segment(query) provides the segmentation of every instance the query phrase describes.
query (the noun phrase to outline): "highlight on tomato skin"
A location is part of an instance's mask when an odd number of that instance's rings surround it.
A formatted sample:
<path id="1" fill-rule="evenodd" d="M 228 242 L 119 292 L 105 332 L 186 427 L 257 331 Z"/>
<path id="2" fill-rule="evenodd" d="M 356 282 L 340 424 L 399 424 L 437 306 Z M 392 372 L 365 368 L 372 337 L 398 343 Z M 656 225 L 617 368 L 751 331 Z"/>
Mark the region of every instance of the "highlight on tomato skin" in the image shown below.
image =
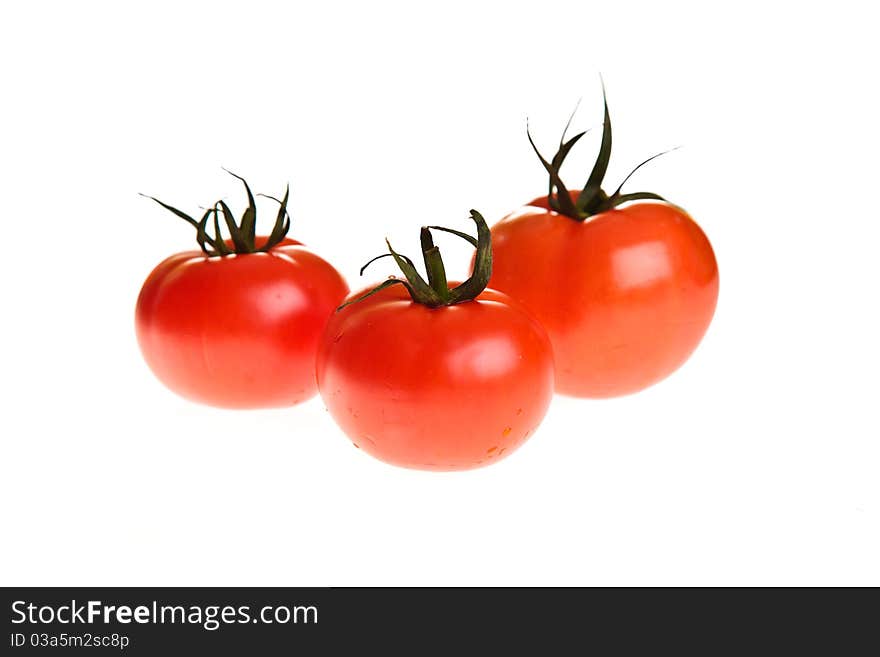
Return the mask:
<path id="1" fill-rule="evenodd" d="M 535 199 L 491 226 L 495 257 L 490 285 L 519 301 L 545 326 L 553 345 L 556 364 L 556 392 L 582 398 L 607 398 L 635 393 L 666 378 L 686 361 L 699 344 L 711 322 L 717 302 L 719 287 L 718 265 L 710 242 L 696 222 L 682 209 L 652 192 L 622 193 L 622 187 L 631 174 L 610 194 L 601 189 L 611 152 L 611 125 L 606 101 L 600 153 L 583 190 L 568 190 L 558 173 L 567 154 L 585 133 L 562 139 L 556 155 L 548 162 L 531 142 L 549 177 L 549 193 Z"/>
<path id="2" fill-rule="evenodd" d="M 390 279 L 380 286 L 353 294 L 328 322 L 317 357 L 317 379 L 321 396 L 335 422 L 358 448 L 391 465 L 427 470 L 465 470 L 492 464 L 512 453 L 534 433 L 547 411 L 553 395 L 553 351 L 543 327 L 508 296 L 484 287 L 489 275 L 479 251 L 490 254 L 488 228 L 483 231 L 474 272 L 486 278 L 467 288 L 469 297 L 448 304 L 439 300 L 445 293 L 467 285 L 437 279 L 439 255 L 432 243 L 423 241 L 429 278 L 436 286 L 431 293 L 429 285 L 412 294 L 412 261 L 404 261 L 404 279 Z M 433 291 L 439 298 L 431 301 Z"/>
<path id="3" fill-rule="evenodd" d="M 288 195 L 283 196 L 271 235 L 255 235 L 256 210 L 251 190 L 245 182 L 249 203 L 241 222 L 236 224 L 226 204 L 220 201 L 198 221 L 158 200 L 160 204 L 196 227 L 200 250 L 178 253 L 161 262 L 147 278 L 138 297 L 135 313 L 135 328 L 140 349 L 148 366 L 166 387 L 192 401 L 219 407 L 239 409 L 285 407 L 305 401 L 318 393 L 313 372 L 318 341 L 327 320 L 350 290 L 343 277 L 329 263 L 296 240 L 286 237 L 290 222 L 286 208 Z M 218 215 L 222 215 L 232 237 L 222 237 Z M 209 220 L 214 219 L 214 235 L 210 234 Z"/>

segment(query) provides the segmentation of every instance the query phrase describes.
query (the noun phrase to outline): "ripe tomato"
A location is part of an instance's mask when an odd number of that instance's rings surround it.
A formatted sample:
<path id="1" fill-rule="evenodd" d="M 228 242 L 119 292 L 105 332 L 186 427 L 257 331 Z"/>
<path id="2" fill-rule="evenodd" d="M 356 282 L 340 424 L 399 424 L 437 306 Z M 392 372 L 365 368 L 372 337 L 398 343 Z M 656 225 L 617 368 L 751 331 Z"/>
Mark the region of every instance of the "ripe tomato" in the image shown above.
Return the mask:
<path id="1" fill-rule="evenodd" d="M 510 454 L 532 434 L 547 411 L 553 392 L 552 349 L 544 329 L 516 303 L 504 294 L 484 288 L 491 266 L 488 228 L 477 212 L 472 213 L 481 235 L 474 275 L 468 282 L 450 289 L 441 270 L 438 274 L 439 253 L 428 240 L 426 263 L 433 286 L 424 284 L 409 262 L 394 254 L 407 279 L 391 279 L 373 293 L 355 295 L 329 320 L 317 355 L 318 387 L 330 413 L 355 445 L 377 458 L 394 465 L 431 470 L 461 470 L 486 465 Z M 440 297 L 464 288 L 467 292 L 452 302 L 427 298 L 433 290 Z M 429 251 L 438 254 L 432 265 Z"/>
<path id="2" fill-rule="evenodd" d="M 501 220 L 491 229 L 495 253 L 495 265 L 489 285 L 517 299 L 544 325 L 553 344 L 556 363 L 556 391 L 568 395 L 593 398 L 611 397 L 636 392 L 663 379 L 684 363 L 700 342 L 713 316 L 719 289 L 718 270 L 713 250 L 704 233 L 686 212 L 651 193 L 605 194 L 600 187 L 611 149 L 611 128 L 606 105 L 602 150 L 584 191 L 568 192 L 557 173 L 569 149 L 584 133 L 560 144 L 560 150 L 550 163 L 538 154 L 550 174 L 550 194 L 539 198 Z M 656 202 L 630 203 L 645 198 Z"/>
<path id="3" fill-rule="evenodd" d="M 268 237 L 258 237 L 239 232 L 236 236 L 251 244 L 251 252 L 234 253 L 235 241 L 219 238 L 219 226 L 213 239 L 205 234 L 206 218 L 195 223 L 204 251 L 190 251 L 171 256 L 154 269 L 142 287 L 136 306 L 136 333 L 144 358 L 156 376 L 173 391 L 192 400 L 225 408 L 257 408 L 291 406 L 315 395 L 314 365 L 318 339 L 330 315 L 349 292 L 346 282 L 332 266 L 297 241 L 284 237 L 281 228 Z M 286 195 L 278 215 L 283 228 L 286 215 Z M 238 229 L 252 230 L 252 221 L 246 215 Z"/>
<path id="4" fill-rule="evenodd" d="M 582 224 L 552 210 L 531 206 L 510 215 L 491 228 L 497 257 L 490 285 L 517 298 L 539 319 L 551 337 L 556 360 L 556 388 L 559 393 L 583 397 L 609 397 L 636 392 L 662 379 L 679 367 L 696 348 L 711 321 L 718 296 L 718 270 L 710 243 L 695 222 L 678 208 L 665 204 L 639 203 L 597 214 Z"/>

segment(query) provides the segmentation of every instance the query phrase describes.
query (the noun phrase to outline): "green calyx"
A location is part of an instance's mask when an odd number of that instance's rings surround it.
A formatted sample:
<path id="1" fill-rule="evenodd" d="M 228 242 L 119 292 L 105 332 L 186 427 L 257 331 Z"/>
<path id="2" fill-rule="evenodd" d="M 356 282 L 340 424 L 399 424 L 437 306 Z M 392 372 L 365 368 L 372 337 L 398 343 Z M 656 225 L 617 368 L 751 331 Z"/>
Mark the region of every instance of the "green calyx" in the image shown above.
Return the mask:
<path id="1" fill-rule="evenodd" d="M 589 131 L 582 131 L 566 141 L 566 135 L 574 114 L 569 119 L 563 132 L 557 152 L 550 161 L 543 157 L 534 142 L 527 125 L 527 136 L 532 147 L 549 175 L 548 204 L 555 211 L 578 221 L 583 221 L 593 215 L 609 210 L 629 201 L 640 200 L 650 200 L 667 201 L 663 197 L 651 192 L 622 193 L 622 187 L 637 170 L 652 160 L 670 151 L 655 155 L 636 166 L 624 179 L 613 194 L 608 195 L 601 187 L 610 161 L 612 143 L 612 131 L 606 95 L 603 84 L 604 117 L 602 138 L 599 153 L 585 186 L 574 201 L 560 177 L 560 169 L 571 148 Z"/>
<path id="2" fill-rule="evenodd" d="M 236 221 L 230 208 L 223 200 L 219 200 L 206 210 L 199 220 L 151 196 L 141 194 L 157 203 L 194 227 L 197 232 L 197 242 L 203 253 L 210 257 L 221 257 L 233 254 L 246 254 L 269 251 L 284 239 L 290 228 L 290 216 L 287 210 L 289 195 L 289 184 L 282 199 L 263 194 L 257 194 L 279 203 L 279 208 L 272 231 L 265 243 L 257 247 L 256 242 L 256 209 L 254 195 L 245 179 L 237 174 L 223 169 L 242 182 L 245 188 L 248 201 L 248 205 L 240 220 Z M 227 244 L 221 232 L 221 217 L 229 233 L 232 243 L 232 248 Z M 213 234 L 208 232 L 213 229 Z"/>
<path id="3" fill-rule="evenodd" d="M 392 285 L 404 285 L 414 302 L 433 308 L 453 305 L 473 300 L 487 287 L 492 271 L 492 258 L 491 237 L 488 225 L 480 213 L 471 209 L 470 216 L 477 226 L 477 238 L 463 232 L 440 226 L 422 226 L 420 236 L 423 259 L 427 275 L 427 280 L 421 276 L 410 258 L 395 251 L 387 239 L 388 253 L 382 254 L 368 261 L 360 270 L 361 276 L 368 266 L 380 258 L 393 257 L 405 278 L 390 278 L 361 296 L 342 305 L 339 309 L 367 298 Z M 460 237 L 477 249 L 471 276 L 465 281 L 451 289 L 448 284 L 444 264 L 438 247 L 434 243 L 431 230 L 446 232 Z"/>

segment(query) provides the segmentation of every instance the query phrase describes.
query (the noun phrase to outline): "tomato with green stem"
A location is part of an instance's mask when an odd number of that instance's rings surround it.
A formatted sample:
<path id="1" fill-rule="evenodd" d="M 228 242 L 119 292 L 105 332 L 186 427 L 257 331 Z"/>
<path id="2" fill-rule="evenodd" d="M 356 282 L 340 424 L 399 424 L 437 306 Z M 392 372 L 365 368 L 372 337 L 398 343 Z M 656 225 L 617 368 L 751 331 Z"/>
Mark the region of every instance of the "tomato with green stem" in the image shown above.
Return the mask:
<path id="1" fill-rule="evenodd" d="M 547 411 L 553 392 L 552 349 L 544 329 L 517 303 L 502 293 L 485 288 L 493 269 L 490 231 L 479 212 L 470 212 L 478 230 L 477 240 L 465 233 L 435 226 L 421 228 L 421 243 L 428 280 L 423 279 L 410 259 L 394 251 L 388 243 L 389 253 L 379 257 L 392 257 L 403 272 L 403 278 L 391 278 L 374 288 L 351 296 L 329 321 L 318 352 L 317 376 L 320 393 L 332 416 L 355 445 L 382 461 L 405 467 L 431 470 L 462 470 L 489 464 L 509 455 L 533 433 Z M 434 244 L 430 230 L 448 231 L 470 242 L 477 249 L 472 275 L 461 284 L 449 283 L 439 250 Z"/>
<path id="2" fill-rule="evenodd" d="M 702 339 L 714 314 L 719 288 L 718 268 L 712 246 L 700 227 L 683 209 L 650 192 L 622 193 L 622 188 L 632 174 L 653 157 L 638 166 L 611 195 L 601 188 L 611 154 L 612 130 L 606 101 L 600 153 L 583 190 L 568 191 L 558 173 L 569 151 L 586 132 L 582 132 L 567 140 L 564 132 L 556 155 L 549 162 L 541 155 L 527 130 L 529 141 L 549 175 L 549 192 L 502 219 L 491 228 L 495 252 L 495 265 L 490 285 L 523 303 L 546 328 L 554 348 L 556 364 L 556 390 L 562 394 L 590 398 L 612 397 L 637 392 L 663 379 L 684 363 Z"/>
<path id="3" fill-rule="evenodd" d="M 291 224 L 287 208 L 289 188 L 278 202 L 279 209 L 270 235 L 256 236 L 256 209 L 254 196 L 245 180 L 237 176 L 245 186 L 249 205 L 238 223 L 227 204 L 221 200 L 205 211 L 199 222 L 187 214 L 152 197 L 148 197 L 195 227 L 200 250 L 178 253 L 161 262 L 146 279 L 136 303 L 136 335 L 145 360 L 158 379 L 176 393 L 194 401 L 225 408 L 262 408 L 292 406 L 316 395 L 314 366 L 319 337 L 329 317 L 349 292 L 347 284 L 334 267 L 299 242 L 286 237 Z M 221 233 L 221 217 L 231 237 L 225 239 Z"/>

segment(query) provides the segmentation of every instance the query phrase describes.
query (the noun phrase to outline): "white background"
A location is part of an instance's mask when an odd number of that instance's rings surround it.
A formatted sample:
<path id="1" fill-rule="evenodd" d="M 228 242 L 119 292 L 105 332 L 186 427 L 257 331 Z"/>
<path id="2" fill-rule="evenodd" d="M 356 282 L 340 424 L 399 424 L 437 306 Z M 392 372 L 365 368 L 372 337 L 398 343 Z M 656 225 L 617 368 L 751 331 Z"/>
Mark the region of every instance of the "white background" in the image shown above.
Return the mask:
<path id="1" fill-rule="evenodd" d="M 709 3 L 541 2 L 526 3 L 258 3 L 15 3 L 0 9 L 0 211 L 2 215 L 2 452 L 0 466 L 0 583 L 8 585 L 431 585 L 880 584 L 877 263 L 880 218 L 875 204 L 880 117 L 875 66 L 880 54 L 867 3 L 743 3 L 727 12 Z M 416 250 L 418 225 L 435 222 L 470 230 L 466 211 L 475 206 L 493 221 L 545 189 L 545 178 L 524 137 L 525 117 L 549 152 L 577 98 L 584 97 L 575 128 L 600 124 L 600 72 L 606 80 L 616 136 L 609 183 L 649 155 L 677 144 L 685 147 L 642 170 L 628 188 L 657 191 L 688 208 L 715 245 L 723 281 L 716 319 L 694 357 L 671 378 L 642 394 L 612 401 L 556 400 L 536 436 L 510 458 L 484 470 L 440 475 L 392 468 L 359 453 L 334 425 L 319 401 L 274 412 L 228 412 L 190 404 L 165 390 L 142 362 L 133 336 L 133 306 L 142 280 L 163 257 L 194 245 L 192 229 L 136 194 L 140 190 L 192 210 L 223 195 L 241 209 L 241 190 L 220 166 L 245 174 L 257 190 L 278 194 L 291 181 L 294 234 L 339 266 L 355 285 L 358 265 L 382 250 L 385 234 L 406 253 Z M 566 178 L 581 183 L 595 154 L 598 130 L 572 156 Z M 462 272 L 469 254 L 450 238 L 444 250 Z M 378 265 L 373 280 L 391 272 Z"/>

